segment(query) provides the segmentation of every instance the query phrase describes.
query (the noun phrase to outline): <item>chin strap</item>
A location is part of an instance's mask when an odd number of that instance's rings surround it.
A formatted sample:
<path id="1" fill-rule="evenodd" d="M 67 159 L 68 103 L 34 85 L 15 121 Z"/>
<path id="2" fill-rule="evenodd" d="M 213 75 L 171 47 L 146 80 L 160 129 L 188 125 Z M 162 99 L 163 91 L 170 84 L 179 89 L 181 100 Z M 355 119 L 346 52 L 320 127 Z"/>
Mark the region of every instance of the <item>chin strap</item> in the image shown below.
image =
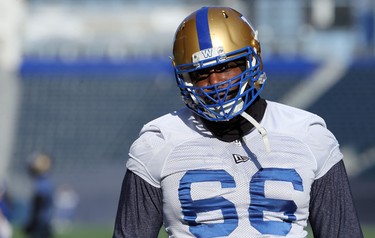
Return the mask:
<path id="1" fill-rule="evenodd" d="M 266 129 L 259 124 L 256 120 L 244 111 L 244 112 L 241 113 L 242 118 L 243 117 L 251 123 L 258 131 L 262 136 L 263 142 L 264 142 L 267 153 L 270 153 L 271 151 L 270 145 Z"/>

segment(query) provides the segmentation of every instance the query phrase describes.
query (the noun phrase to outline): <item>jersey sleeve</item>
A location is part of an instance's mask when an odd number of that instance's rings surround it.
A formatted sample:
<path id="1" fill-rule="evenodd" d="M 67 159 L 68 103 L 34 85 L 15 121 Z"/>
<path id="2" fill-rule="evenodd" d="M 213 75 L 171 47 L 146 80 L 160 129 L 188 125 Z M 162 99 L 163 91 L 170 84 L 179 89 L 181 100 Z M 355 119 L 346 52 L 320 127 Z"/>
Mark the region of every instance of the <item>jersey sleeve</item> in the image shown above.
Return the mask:
<path id="1" fill-rule="evenodd" d="M 363 237 L 362 232 L 353 201 L 350 186 L 343 161 L 341 160 L 328 171 L 325 175 L 314 182 L 312 186 L 309 210 L 310 214 L 309 219 L 315 238 L 334 237 L 355 237 L 359 238 Z"/>
<path id="2" fill-rule="evenodd" d="M 338 161 L 342 160 L 343 156 L 340 150 L 338 142 L 333 134 L 327 129 L 325 121 L 321 118 L 315 115 L 314 115 L 312 120 L 308 123 L 307 143 L 312 153 L 316 160 L 316 165 L 315 180 L 321 177 L 329 171 Z"/>
<path id="3" fill-rule="evenodd" d="M 138 138 L 132 145 L 129 152 L 129 158 L 126 165 L 128 169 L 146 181 L 153 186 L 160 188 L 160 175 L 164 164 L 163 159 L 165 159 L 162 154 L 163 149 L 166 147 L 166 142 L 163 135 L 161 131 L 157 126 L 151 125 L 145 125 L 142 129 Z"/>
<path id="4" fill-rule="evenodd" d="M 132 172 L 128 170 L 125 175 L 122 185 L 115 223 L 113 234 L 112 238 L 122 238 L 145 237 L 157 237 L 157 236 L 162 225 L 163 216 L 162 207 L 162 193 L 160 188 L 154 187 Z"/>

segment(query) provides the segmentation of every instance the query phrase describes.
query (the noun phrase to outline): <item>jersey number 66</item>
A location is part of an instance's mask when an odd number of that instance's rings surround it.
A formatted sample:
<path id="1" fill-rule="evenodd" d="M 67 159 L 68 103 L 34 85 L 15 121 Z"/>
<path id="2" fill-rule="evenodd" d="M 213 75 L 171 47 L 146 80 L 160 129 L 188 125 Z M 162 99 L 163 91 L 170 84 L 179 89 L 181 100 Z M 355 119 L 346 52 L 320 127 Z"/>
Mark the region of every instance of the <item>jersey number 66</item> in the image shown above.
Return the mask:
<path id="1" fill-rule="evenodd" d="M 234 179 L 229 173 L 224 170 L 190 170 L 181 178 L 179 186 L 179 199 L 181 204 L 184 221 L 188 223 L 190 232 L 198 237 L 218 237 L 227 236 L 237 228 L 238 224 L 238 216 L 235 205 L 230 201 L 220 196 L 205 199 L 193 200 L 191 194 L 191 186 L 193 183 L 206 182 L 220 182 L 222 188 L 235 188 L 236 184 Z M 265 181 L 280 181 L 292 183 L 294 190 L 303 191 L 302 179 L 298 173 L 293 169 L 271 168 L 263 168 L 252 176 L 249 185 L 250 199 L 248 209 L 248 215 L 251 225 L 262 234 L 267 234 L 284 236 L 288 234 L 291 228 L 291 223 L 296 220 L 295 212 L 297 208 L 296 204 L 291 200 L 274 199 L 265 197 Z M 219 223 L 212 223 L 206 224 L 196 222 L 197 214 L 212 211 L 221 209 L 223 221 Z M 263 219 L 263 211 L 283 213 L 286 219 L 280 221 L 267 221 Z"/>

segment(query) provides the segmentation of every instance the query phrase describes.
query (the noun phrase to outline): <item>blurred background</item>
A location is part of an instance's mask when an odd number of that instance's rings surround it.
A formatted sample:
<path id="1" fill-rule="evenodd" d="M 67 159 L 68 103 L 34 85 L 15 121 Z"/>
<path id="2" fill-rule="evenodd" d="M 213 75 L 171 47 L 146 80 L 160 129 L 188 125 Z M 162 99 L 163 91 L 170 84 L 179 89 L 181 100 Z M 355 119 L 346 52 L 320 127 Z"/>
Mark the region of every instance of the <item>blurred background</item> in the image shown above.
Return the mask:
<path id="1" fill-rule="evenodd" d="M 106 233 L 101 237 L 110 237 L 113 225 L 129 147 L 144 124 L 154 118 L 184 106 L 175 83 L 170 60 L 173 36 L 178 25 L 188 14 L 205 5 L 226 5 L 238 10 L 250 20 L 255 28 L 259 30 L 264 66 L 268 79 L 263 95 L 267 99 L 274 100 L 311 111 L 323 117 L 341 145 L 361 223 L 367 227 L 375 224 L 375 102 L 375 28 L 374 24 L 375 0 L 283 0 L 214 0 L 210 1 L 174 0 L 0 0 L 0 194 L 4 194 L 10 208 L 10 223 L 16 229 L 23 226 L 29 213 L 32 182 L 27 173 L 27 164 L 33 154 L 40 152 L 52 155 L 51 176 L 55 184 L 54 203 L 57 211 L 52 223 L 61 237 L 75 227 L 102 227 Z"/>

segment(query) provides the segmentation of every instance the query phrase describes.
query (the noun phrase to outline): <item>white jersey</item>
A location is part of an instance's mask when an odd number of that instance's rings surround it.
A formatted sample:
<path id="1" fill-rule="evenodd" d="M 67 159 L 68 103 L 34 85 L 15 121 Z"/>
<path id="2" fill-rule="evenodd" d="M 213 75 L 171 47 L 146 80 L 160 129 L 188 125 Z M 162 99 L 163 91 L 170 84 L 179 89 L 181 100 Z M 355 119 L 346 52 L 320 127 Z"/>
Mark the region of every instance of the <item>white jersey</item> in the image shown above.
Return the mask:
<path id="1" fill-rule="evenodd" d="M 188 109 L 169 114 L 150 122 L 143 127 L 138 138 L 131 147 L 127 167 L 150 184 L 163 190 L 163 203 L 164 225 L 170 237 L 248 237 L 307 237 L 306 229 L 309 212 L 310 190 L 313 181 L 321 177 L 335 164 L 342 159 L 338 143 L 332 133 L 327 129 L 324 121 L 316 115 L 299 109 L 268 101 L 266 112 L 260 124 L 267 130 L 271 151 L 267 152 L 261 135 L 255 129 L 241 140 L 229 143 L 218 140 L 198 122 Z"/>

